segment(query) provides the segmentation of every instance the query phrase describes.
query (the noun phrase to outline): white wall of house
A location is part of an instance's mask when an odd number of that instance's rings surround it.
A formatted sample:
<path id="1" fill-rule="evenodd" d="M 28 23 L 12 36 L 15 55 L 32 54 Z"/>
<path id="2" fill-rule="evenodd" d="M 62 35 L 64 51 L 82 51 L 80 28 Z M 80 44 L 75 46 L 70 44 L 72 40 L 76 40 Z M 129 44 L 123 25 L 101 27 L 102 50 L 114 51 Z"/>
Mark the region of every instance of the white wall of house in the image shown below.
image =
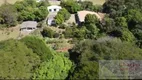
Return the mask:
<path id="1" fill-rule="evenodd" d="M 55 24 L 55 21 L 53 17 L 52 19 L 48 19 L 48 25 L 50 26 Z"/>
<path id="2" fill-rule="evenodd" d="M 61 8 L 62 10 L 61 6 L 51 5 L 53 6 L 50 6 L 47 8 L 49 12 L 58 12 Z"/>

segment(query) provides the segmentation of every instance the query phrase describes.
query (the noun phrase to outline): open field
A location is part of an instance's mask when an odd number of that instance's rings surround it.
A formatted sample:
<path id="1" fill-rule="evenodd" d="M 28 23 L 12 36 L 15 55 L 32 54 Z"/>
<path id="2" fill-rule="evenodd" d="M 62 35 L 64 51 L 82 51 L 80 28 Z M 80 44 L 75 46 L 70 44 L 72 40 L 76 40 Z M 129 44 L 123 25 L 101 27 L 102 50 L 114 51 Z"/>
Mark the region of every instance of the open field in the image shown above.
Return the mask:
<path id="1" fill-rule="evenodd" d="M 12 4 L 16 2 L 17 1 L 22 1 L 20 0 L 6 0 L 7 1 L 7 2 Z M 0 5 L 1 5 L 6 1 L 4 0 L 0 0 L 0 1 Z"/>
<path id="2" fill-rule="evenodd" d="M 1 30 L 0 28 L 0 41 L 9 39 L 13 38 L 14 39 L 18 38 L 19 34 L 20 34 L 19 27 L 20 26 L 16 26 L 16 27 L 9 28 L 5 28 Z"/>
<path id="3" fill-rule="evenodd" d="M 95 4 L 102 5 L 104 4 L 106 0 L 85 0 L 87 1 L 91 1 Z"/>
<path id="4" fill-rule="evenodd" d="M 50 1 L 48 2 L 52 5 L 60 5 L 60 1 L 58 1 L 52 0 L 54 1 Z"/>

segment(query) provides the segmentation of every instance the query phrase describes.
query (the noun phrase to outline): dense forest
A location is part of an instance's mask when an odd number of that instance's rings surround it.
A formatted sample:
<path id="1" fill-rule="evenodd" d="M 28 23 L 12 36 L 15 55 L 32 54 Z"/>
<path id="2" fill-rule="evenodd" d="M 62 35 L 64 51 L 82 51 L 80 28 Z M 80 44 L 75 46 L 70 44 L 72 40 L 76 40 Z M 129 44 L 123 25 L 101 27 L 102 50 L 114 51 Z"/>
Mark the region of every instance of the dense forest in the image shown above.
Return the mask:
<path id="1" fill-rule="evenodd" d="M 55 18 L 55 21 L 60 28 L 65 30 L 61 36 L 57 33 L 44 26 L 42 22 L 49 12 L 45 9 L 50 5 L 48 1 L 36 3 L 36 1 L 32 0 L 23 0 L 25 1 L 20 1 L 13 4 L 9 4 L 7 3 L 0 6 L 0 27 L 4 28 L 13 26 L 24 21 L 33 20 L 39 22 L 38 27 L 44 29 L 38 33 L 42 35 L 42 37 L 33 35 L 27 36 L 21 39 L 11 39 L 0 42 L 0 79 L 57 79 L 74 80 L 79 79 L 83 80 L 94 79 L 99 79 L 99 60 L 142 60 L 142 0 L 108 0 L 102 5 L 93 5 L 93 3 L 89 1 L 80 2 L 72 1 L 74 0 L 61 1 L 62 10 L 60 10 Z M 57 52 L 46 43 L 44 38 L 47 37 L 52 38 L 57 36 L 63 37 L 67 39 L 70 38 L 74 39 L 70 43 L 74 44 L 73 48 L 69 50 L 66 53 L 62 52 Z M 87 14 L 85 18 L 85 22 L 81 25 L 77 25 L 74 23 L 71 25 L 64 25 L 63 23 L 68 20 L 71 14 L 75 14 L 81 10 L 86 10 L 99 12 L 106 13 L 105 17 L 103 21 L 99 21 L 96 16 L 91 14 Z"/>

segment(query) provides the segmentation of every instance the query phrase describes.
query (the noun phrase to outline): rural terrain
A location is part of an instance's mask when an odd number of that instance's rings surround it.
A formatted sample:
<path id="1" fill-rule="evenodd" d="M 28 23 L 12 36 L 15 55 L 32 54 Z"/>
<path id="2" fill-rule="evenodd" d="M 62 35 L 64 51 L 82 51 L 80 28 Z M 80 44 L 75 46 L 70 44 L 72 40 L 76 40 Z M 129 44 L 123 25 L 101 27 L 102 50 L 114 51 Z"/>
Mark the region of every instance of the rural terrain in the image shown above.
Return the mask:
<path id="1" fill-rule="evenodd" d="M 103 80 L 101 79 L 110 80 L 121 80 L 142 79 L 141 63 L 142 57 L 142 0 L 0 0 L 0 79 L 4 80 L 7 79 L 24 79 L 37 80 L 48 79 L 55 80 L 53 79 L 62 80 Z"/>

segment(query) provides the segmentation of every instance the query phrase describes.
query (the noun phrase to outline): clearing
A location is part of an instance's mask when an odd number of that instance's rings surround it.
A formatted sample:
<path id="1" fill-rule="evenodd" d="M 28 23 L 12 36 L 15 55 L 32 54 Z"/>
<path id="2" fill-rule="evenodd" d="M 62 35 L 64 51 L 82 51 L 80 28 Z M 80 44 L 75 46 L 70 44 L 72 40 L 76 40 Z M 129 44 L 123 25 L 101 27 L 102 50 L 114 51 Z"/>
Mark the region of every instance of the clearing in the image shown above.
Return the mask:
<path id="1" fill-rule="evenodd" d="M 17 1 L 22 1 L 20 0 L 6 0 L 7 2 L 11 4 L 13 4 Z M 0 0 L 0 5 L 2 5 L 5 1 L 5 0 Z"/>
<path id="2" fill-rule="evenodd" d="M 16 27 L 6 28 L 0 29 L 0 41 L 5 40 L 7 40 L 13 38 L 13 39 L 17 39 L 20 33 L 20 29 L 18 24 Z"/>

